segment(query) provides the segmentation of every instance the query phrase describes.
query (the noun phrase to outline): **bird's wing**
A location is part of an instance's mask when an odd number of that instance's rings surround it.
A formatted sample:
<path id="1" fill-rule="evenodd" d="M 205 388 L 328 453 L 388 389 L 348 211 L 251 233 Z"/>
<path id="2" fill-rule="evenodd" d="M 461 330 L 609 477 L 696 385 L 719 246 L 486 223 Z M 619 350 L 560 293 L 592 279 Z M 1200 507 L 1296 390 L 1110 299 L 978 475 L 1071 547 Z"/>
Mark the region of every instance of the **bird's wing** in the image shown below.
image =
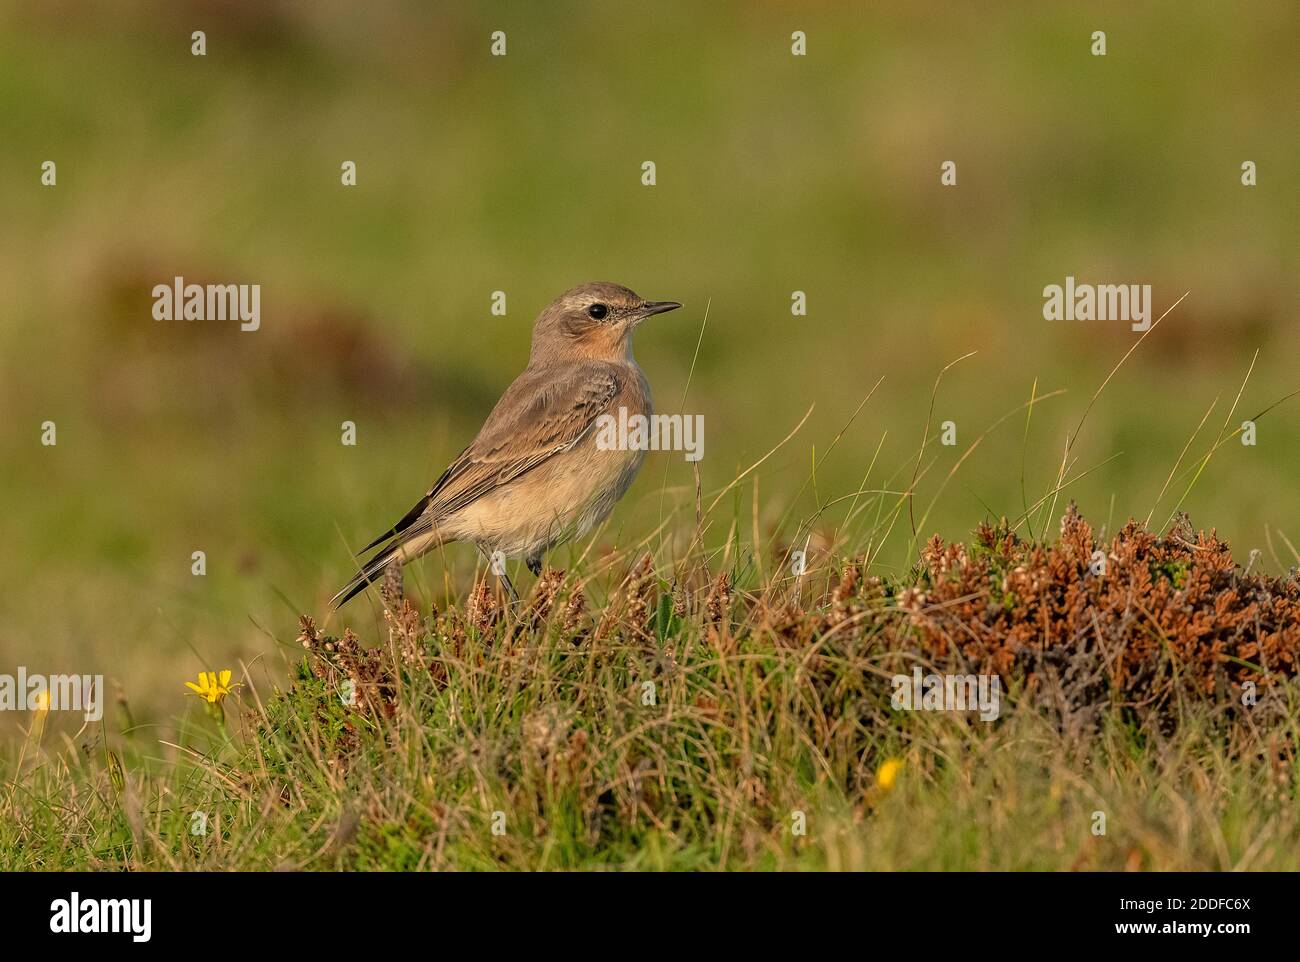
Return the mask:
<path id="1" fill-rule="evenodd" d="M 528 369 L 512 384 L 495 407 L 476 438 L 443 473 L 422 499 L 394 526 L 370 544 L 363 552 L 387 542 L 331 601 L 336 609 L 383 575 L 383 571 L 404 546 L 433 531 L 437 520 L 470 504 L 500 486 L 515 479 L 562 452 L 572 449 L 595 425 L 599 415 L 606 413 L 623 388 L 626 376 L 612 366 L 593 362 L 556 368 Z"/>
<path id="2" fill-rule="evenodd" d="M 622 388 L 625 376 L 609 365 L 596 363 L 526 370 L 503 395 L 473 442 L 453 461 L 420 501 L 399 522 L 363 550 L 368 550 L 384 541 L 410 532 L 412 527 L 428 529 L 434 520 L 462 509 L 498 487 L 516 479 L 561 452 L 571 449 L 594 427 L 597 418 L 608 410 Z"/>

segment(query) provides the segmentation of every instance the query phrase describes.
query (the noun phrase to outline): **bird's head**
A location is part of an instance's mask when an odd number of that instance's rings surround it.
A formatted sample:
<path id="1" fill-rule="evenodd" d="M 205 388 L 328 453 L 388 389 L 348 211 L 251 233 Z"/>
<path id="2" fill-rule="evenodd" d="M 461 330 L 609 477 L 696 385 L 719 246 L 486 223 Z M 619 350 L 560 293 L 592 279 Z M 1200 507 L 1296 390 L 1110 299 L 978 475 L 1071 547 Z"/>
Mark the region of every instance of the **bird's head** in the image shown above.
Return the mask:
<path id="1" fill-rule="evenodd" d="M 630 356 L 632 331 L 647 317 L 679 308 L 682 304 L 672 301 L 647 301 L 626 287 L 608 282 L 592 282 L 574 288 L 562 294 L 543 310 L 534 325 L 532 348 L 532 361 L 582 357 L 603 360 L 618 360 Z"/>

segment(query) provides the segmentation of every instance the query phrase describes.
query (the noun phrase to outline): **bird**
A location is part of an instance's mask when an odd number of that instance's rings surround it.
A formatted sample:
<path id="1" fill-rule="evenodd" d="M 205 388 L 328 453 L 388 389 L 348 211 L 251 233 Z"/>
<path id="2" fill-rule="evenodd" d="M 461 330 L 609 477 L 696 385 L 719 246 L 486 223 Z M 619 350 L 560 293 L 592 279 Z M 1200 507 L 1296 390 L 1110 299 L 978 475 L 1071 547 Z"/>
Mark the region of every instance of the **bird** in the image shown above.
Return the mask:
<path id="1" fill-rule="evenodd" d="M 472 542 L 485 555 L 516 603 L 519 595 L 497 559 L 522 557 L 532 574 L 540 575 L 543 555 L 555 545 L 581 537 L 606 519 L 636 476 L 645 456 L 644 446 L 597 444 L 597 424 L 602 415 L 652 415 L 650 384 L 632 356 L 632 334 L 646 318 L 681 308 L 680 302 L 645 300 L 624 285 L 594 281 L 567 290 L 543 309 L 534 322 L 528 363 L 522 373 L 510 384 L 475 437 L 404 516 L 357 554 L 379 549 L 329 602 L 336 610 L 383 576 L 390 565 L 403 565 L 449 542 Z"/>

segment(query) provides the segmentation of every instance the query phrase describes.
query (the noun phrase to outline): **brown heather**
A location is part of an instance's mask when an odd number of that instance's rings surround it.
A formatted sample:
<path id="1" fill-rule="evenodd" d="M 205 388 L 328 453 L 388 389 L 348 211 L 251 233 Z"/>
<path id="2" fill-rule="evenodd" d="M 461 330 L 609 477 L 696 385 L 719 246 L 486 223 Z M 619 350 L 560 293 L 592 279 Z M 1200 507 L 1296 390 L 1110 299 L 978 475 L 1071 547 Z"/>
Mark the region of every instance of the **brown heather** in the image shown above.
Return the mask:
<path id="1" fill-rule="evenodd" d="M 1006 524 L 980 526 L 970 546 L 930 539 L 910 580 L 900 585 L 864 575 L 861 559 L 845 563 L 820 595 L 799 603 L 799 593 L 783 598 L 734 592 L 727 572 L 705 579 L 692 595 L 659 582 L 650 555 L 639 556 L 592 625 L 581 586 L 567 584 L 564 571 L 547 570 L 517 613 L 510 612 L 490 578 L 477 582 L 464 607 L 422 617 L 390 579 L 383 590 L 390 644 L 365 649 L 348 629 L 340 640 L 321 636 L 311 619 L 303 617 L 301 643 L 308 649 L 311 672 L 331 693 L 350 678 L 359 694 L 353 710 L 378 722 L 392 718 L 402 695 L 398 664 L 425 666 L 440 691 L 470 657 L 477 672 L 515 672 L 521 644 L 537 646 L 553 627 L 580 662 L 619 662 L 632 692 L 641 677 L 667 685 L 692 677 L 691 706 L 700 718 L 735 724 L 746 706 L 728 703 L 727 664 L 757 654 L 770 659 L 774 678 L 792 663 L 808 698 L 820 708 L 806 720 L 824 735 L 900 723 L 889 703 L 891 675 L 912 672 L 997 673 L 1012 701 L 1039 709 L 1066 731 L 1095 727 L 1109 708 L 1167 730 L 1188 701 L 1198 702 L 1229 723 L 1266 721 L 1286 709 L 1279 681 L 1296 676 L 1300 639 L 1300 587 L 1295 580 L 1244 573 L 1234 564 L 1228 545 L 1182 519 L 1162 538 L 1132 521 L 1103 543 L 1071 505 L 1055 544 L 1023 542 Z M 546 745 L 545 755 L 558 759 L 559 719 L 531 712 L 525 721 L 526 742 Z M 671 637 L 656 629 L 655 618 L 669 611 L 677 625 Z M 1104 574 L 1092 573 L 1097 551 L 1105 552 Z"/>
<path id="2" fill-rule="evenodd" d="M 1071 505 L 1055 545 L 1028 544 L 1003 526 L 981 526 L 971 547 L 933 539 L 924 547 L 919 582 L 900 594 L 897 605 L 908 617 L 891 635 L 899 643 L 910 637 L 926 657 L 970 671 L 987 671 L 1025 682 L 1026 692 L 1064 712 L 1093 712 L 1113 702 L 1145 712 L 1170 710 L 1180 697 L 1209 696 L 1236 712 L 1251 682 L 1262 705 L 1276 681 L 1296 675 L 1300 641 L 1300 586 L 1295 579 L 1245 574 L 1235 565 L 1228 545 L 1210 533 L 1195 531 L 1185 516 L 1161 539 L 1132 521 L 1103 543 Z M 1092 574 L 1094 552 L 1105 552 L 1104 573 Z"/>

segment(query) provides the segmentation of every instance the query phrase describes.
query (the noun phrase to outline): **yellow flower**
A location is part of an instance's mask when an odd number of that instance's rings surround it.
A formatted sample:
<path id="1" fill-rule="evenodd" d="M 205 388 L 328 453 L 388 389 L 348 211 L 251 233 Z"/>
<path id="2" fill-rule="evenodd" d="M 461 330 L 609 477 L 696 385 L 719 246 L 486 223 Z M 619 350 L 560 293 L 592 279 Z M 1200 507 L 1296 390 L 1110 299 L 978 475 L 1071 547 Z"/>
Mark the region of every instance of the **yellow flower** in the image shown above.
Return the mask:
<path id="1" fill-rule="evenodd" d="M 883 790 L 888 791 L 892 790 L 899 774 L 903 767 L 904 763 L 902 759 L 894 758 L 888 758 L 880 765 L 876 773 L 876 782 Z"/>
<path id="2" fill-rule="evenodd" d="M 46 714 L 50 709 L 51 699 L 48 691 L 41 691 L 34 695 L 32 699 L 33 704 L 32 709 L 35 714 L 40 715 Z"/>
<path id="3" fill-rule="evenodd" d="M 185 682 L 186 686 L 210 704 L 219 704 L 237 685 L 231 686 L 230 682 L 232 674 L 231 670 L 222 670 L 219 675 L 215 672 L 200 672 L 198 685 L 192 682 Z"/>

